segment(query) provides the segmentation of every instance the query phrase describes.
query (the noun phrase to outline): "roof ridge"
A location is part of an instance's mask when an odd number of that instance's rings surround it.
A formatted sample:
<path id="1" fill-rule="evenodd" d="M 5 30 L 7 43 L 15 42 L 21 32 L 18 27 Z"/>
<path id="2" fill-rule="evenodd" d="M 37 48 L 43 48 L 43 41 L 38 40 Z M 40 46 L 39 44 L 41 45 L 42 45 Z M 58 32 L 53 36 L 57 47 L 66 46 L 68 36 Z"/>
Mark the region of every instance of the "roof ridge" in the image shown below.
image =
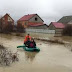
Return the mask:
<path id="1" fill-rule="evenodd" d="M 72 15 L 68 15 L 70 16 L 62 16 L 65 17 L 72 17 Z"/>
<path id="2" fill-rule="evenodd" d="M 23 16 L 28 15 L 35 15 L 33 14 L 26 14 Z"/>
<path id="3" fill-rule="evenodd" d="M 26 15 L 25 15 L 18 20 L 21 20 L 23 18 L 27 18 L 24 20 L 29 20 L 31 18 L 35 15 L 37 14 L 28 14 Z"/>

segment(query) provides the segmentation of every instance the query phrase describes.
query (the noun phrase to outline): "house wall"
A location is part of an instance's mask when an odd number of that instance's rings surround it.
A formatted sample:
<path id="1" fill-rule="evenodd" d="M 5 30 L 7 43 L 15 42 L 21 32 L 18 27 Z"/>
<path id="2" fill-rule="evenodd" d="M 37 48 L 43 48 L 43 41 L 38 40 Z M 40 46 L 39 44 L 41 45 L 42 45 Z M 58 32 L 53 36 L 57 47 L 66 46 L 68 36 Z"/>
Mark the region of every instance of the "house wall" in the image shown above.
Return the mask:
<path id="1" fill-rule="evenodd" d="M 38 22 L 36 23 L 40 22 L 38 23 L 43 23 L 42 19 L 37 15 L 36 15 L 30 19 L 29 22 Z M 37 20 L 34 19 L 37 18 Z"/>
<path id="2" fill-rule="evenodd" d="M 14 24 L 14 20 L 7 14 L 3 17 L 2 18 L 2 23 L 4 21 L 6 23 L 10 22 Z"/>
<path id="3" fill-rule="evenodd" d="M 53 24 L 50 24 L 48 28 L 51 30 L 55 30 L 55 26 L 54 28 Z"/>
<path id="4" fill-rule="evenodd" d="M 55 30 L 55 34 L 62 34 L 63 29 L 59 28 L 55 28 L 52 23 L 51 25 L 50 23 L 49 28 L 51 30 Z"/>
<path id="5" fill-rule="evenodd" d="M 48 29 L 48 26 L 44 25 L 40 26 L 38 26 L 32 27 L 27 27 L 30 29 Z"/>
<path id="6" fill-rule="evenodd" d="M 45 29 L 26 29 L 26 32 L 31 33 L 29 32 L 33 33 L 37 33 L 48 34 L 55 34 L 55 30 L 51 30 Z"/>
<path id="7" fill-rule="evenodd" d="M 55 29 L 55 33 L 58 34 L 62 34 L 63 29 Z"/>
<path id="8" fill-rule="evenodd" d="M 25 28 L 29 27 L 28 26 L 28 21 L 19 21 L 18 20 L 17 25 L 19 24 L 23 24 L 21 25 Z"/>

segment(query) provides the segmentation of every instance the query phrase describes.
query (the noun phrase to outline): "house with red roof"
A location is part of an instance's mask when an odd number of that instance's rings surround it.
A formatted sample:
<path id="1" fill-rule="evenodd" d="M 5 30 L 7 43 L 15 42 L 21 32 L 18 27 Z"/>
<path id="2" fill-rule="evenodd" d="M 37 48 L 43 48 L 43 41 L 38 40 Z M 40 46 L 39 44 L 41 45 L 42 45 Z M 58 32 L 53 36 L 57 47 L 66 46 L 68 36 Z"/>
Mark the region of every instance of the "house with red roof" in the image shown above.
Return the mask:
<path id="1" fill-rule="evenodd" d="M 25 28 L 27 28 L 31 26 L 34 27 L 32 26 L 36 27 L 34 26 L 39 26 L 43 25 L 43 21 L 44 22 L 42 18 L 37 14 L 29 14 L 27 15 L 26 15 L 20 18 L 17 22 L 17 27 L 19 24 L 23 24 L 21 25 Z"/>
<path id="2" fill-rule="evenodd" d="M 57 34 L 61 34 L 63 30 L 65 27 L 66 26 L 62 23 L 56 22 L 51 22 L 48 28 L 50 30 L 55 30 L 56 35 Z"/>

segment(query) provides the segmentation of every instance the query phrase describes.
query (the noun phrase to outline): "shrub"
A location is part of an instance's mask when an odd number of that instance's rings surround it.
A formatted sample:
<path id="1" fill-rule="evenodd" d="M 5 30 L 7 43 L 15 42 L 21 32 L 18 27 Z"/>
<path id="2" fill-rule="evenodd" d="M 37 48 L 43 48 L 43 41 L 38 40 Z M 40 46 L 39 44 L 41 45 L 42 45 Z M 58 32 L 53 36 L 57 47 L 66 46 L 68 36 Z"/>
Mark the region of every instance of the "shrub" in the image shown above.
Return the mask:
<path id="1" fill-rule="evenodd" d="M 9 23 L 2 28 L 2 32 L 7 33 L 12 32 L 13 31 L 13 27 L 12 23 Z"/>
<path id="2" fill-rule="evenodd" d="M 72 25 L 70 23 L 68 26 L 67 24 L 63 30 L 62 34 L 66 36 L 72 36 Z"/>
<path id="3" fill-rule="evenodd" d="M 25 32 L 25 28 L 22 26 L 23 25 L 19 23 L 17 26 L 17 32 L 21 32 L 19 33 Z"/>
<path id="4" fill-rule="evenodd" d="M 16 51 L 16 53 L 12 53 L 12 52 L 6 49 L 2 49 L 1 51 L 0 49 L 0 66 L 10 66 L 13 62 L 18 61 L 19 61 L 18 55 Z"/>

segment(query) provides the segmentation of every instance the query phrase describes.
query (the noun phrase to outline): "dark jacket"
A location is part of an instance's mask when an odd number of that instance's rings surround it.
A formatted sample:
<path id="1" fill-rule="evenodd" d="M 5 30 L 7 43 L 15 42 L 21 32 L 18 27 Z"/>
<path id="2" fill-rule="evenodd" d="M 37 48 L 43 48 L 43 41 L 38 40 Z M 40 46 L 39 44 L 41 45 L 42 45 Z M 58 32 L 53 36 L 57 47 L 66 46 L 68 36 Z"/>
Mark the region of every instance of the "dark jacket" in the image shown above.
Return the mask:
<path id="1" fill-rule="evenodd" d="M 34 40 L 33 42 L 30 42 L 29 47 L 32 48 L 36 48 L 36 44 Z"/>
<path id="2" fill-rule="evenodd" d="M 27 41 L 26 43 L 25 41 L 25 46 L 29 48 L 29 46 L 31 42 L 32 41 Z"/>

